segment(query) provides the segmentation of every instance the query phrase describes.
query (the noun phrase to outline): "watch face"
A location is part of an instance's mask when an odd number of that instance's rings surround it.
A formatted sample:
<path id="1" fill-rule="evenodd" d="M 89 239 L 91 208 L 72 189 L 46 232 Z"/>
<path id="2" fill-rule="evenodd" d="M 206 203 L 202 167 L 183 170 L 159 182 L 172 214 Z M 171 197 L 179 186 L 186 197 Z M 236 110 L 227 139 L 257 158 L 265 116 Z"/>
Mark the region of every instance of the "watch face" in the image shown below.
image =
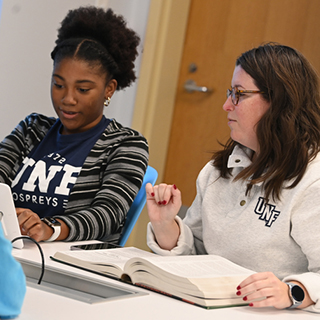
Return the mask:
<path id="1" fill-rule="evenodd" d="M 292 295 L 294 299 L 300 302 L 302 302 L 304 299 L 304 295 L 305 297 L 303 289 L 300 286 L 296 285 L 292 287 L 291 292 Z"/>
<path id="2" fill-rule="evenodd" d="M 60 225 L 60 222 L 59 222 L 55 219 L 51 217 L 50 218 L 50 222 L 55 225 Z"/>
<path id="3" fill-rule="evenodd" d="M 62 224 L 55 219 L 56 218 L 50 217 L 46 217 L 42 219 L 44 220 L 42 221 L 46 222 L 49 226 L 51 225 L 55 226 L 59 226 Z"/>

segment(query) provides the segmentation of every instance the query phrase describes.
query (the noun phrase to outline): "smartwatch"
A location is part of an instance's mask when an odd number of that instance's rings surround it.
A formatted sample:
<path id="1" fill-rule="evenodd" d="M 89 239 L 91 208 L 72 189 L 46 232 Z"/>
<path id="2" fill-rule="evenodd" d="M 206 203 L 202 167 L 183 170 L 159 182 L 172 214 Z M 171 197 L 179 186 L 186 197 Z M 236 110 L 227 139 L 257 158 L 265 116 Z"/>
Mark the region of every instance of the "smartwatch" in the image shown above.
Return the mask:
<path id="1" fill-rule="evenodd" d="M 53 233 L 51 237 L 48 239 L 44 241 L 46 242 L 50 242 L 56 240 L 59 236 L 61 232 L 61 223 L 56 220 L 55 218 L 51 217 L 45 217 L 40 220 L 42 221 L 46 224 L 53 229 Z"/>
<path id="2" fill-rule="evenodd" d="M 288 285 L 289 289 L 289 296 L 292 302 L 292 305 L 286 309 L 291 309 L 296 308 L 301 305 L 305 297 L 305 294 L 303 289 L 298 285 L 294 283 L 288 282 L 284 282 Z"/>

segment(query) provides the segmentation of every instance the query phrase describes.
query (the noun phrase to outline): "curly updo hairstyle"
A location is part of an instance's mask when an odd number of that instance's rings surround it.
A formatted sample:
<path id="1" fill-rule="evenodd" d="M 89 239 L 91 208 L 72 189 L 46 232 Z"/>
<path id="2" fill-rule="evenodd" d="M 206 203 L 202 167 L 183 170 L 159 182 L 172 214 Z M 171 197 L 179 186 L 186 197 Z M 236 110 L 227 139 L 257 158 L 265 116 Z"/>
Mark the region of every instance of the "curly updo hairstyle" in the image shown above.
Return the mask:
<path id="1" fill-rule="evenodd" d="M 126 26 L 126 22 L 122 16 L 114 14 L 111 9 L 106 10 L 92 6 L 88 6 L 69 11 L 58 30 L 58 35 L 55 48 L 51 53 L 51 58 L 57 63 L 65 58 L 71 58 L 83 60 L 93 66 L 99 66 L 103 72 L 107 74 L 107 82 L 114 78 L 117 82 L 117 90 L 120 90 L 131 85 L 135 81 L 134 62 L 138 54 L 137 47 L 139 45 L 140 39 L 137 34 Z"/>

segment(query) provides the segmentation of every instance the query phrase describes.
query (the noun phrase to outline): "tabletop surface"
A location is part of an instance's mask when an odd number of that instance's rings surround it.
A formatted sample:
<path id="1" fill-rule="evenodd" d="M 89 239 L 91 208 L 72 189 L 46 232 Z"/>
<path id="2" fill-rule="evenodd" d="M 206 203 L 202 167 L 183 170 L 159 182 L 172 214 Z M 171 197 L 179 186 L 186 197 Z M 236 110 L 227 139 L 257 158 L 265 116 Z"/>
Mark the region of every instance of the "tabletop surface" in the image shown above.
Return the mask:
<path id="1" fill-rule="evenodd" d="M 173 319 L 175 320 L 180 319 L 192 320 L 203 319 L 243 320 L 270 319 L 271 316 L 273 320 L 282 319 L 319 319 L 319 314 L 298 310 L 277 310 L 273 308 L 267 308 L 257 309 L 246 306 L 231 308 L 212 309 L 208 310 L 153 292 L 127 284 L 102 276 L 85 271 L 53 261 L 49 258 L 57 251 L 69 250 L 70 246 L 78 243 L 57 242 L 52 243 L 41 243 L 41 247 L 44 253 L 46 266 L 52 269 L 63 270 L 69 273 L 104 284 L 114 286 L 128 290 L 132 290 L 143 293 L 140 295 L 127 297 L 119 299 L 109 300 L 91 304 L 42 290 L 36 285 L 28 286 L 23 308 L 18 320 L 49 320 L 57 319 L 61 320 L 74 319 L 78 320 L 91 319 L 106 319 L 112 317 L 112 319 L 137 319 L 141 320 L 148 319 L 156 320 L 164 319 L 168 320 Z M 24 249 L 13 249 L 13 254 L 18 260 L 35 262 L 40 264 L 41 258 L 38 248 L 31 242 L 26 242 Z M 93 241 L 82 242 L 82 244 L 91 243 Z"/>

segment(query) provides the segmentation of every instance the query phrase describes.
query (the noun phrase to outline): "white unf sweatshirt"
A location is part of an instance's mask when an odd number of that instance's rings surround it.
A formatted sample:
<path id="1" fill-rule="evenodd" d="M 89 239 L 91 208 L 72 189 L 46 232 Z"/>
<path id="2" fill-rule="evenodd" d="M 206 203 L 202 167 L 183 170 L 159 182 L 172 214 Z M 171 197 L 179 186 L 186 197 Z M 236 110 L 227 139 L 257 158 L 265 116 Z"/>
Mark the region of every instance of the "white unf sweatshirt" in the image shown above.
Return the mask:
<path id="1" fill-rule="evenodd" d="M 236 182 L 231 178 L 227 179 L 219 178 L 219 172 L 210 162 L 202 169 L 197 179 L 197 195 L 183 222 L 178 216 L 176 219 L 180 226 L 181 232 L 177 246 L 170 251 L 163 250 L 156 243 L 151 224 L 149 222 L 147 238 L 148 246 L 156 253 L 166 255 L 212 254 L 222 256 L 242 266 L 258 272 L 271 271 L 281 280 L 297 280 L 305 286 L 311 298 L 316 304 L 305 309 L 306 310 L 320 313 L 320 154 L 309 164 L 305 174 L 297 186 L 292 189 L 283 189 L 281 193 L 281 201 L 265 200 L 262 185 L 255 185 L 246 197 L 246 183 L 241 180 Z M 233 168 L 233 177 L 250 164 L 250 150 L 237 146 L 229 158 L 228 167 Z"/>

